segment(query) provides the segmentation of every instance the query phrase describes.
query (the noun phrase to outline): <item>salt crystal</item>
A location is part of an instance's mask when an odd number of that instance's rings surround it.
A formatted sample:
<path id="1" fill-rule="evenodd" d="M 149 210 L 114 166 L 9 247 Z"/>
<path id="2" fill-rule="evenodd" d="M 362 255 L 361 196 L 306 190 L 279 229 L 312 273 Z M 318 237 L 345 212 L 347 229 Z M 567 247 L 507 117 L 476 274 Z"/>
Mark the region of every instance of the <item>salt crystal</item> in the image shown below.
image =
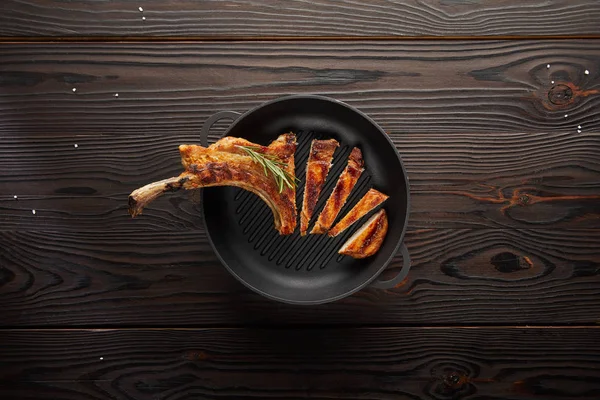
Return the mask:
<path id="1" fill-rule="evenodd" d="M 34 214 L 36 214 L 36 210 L 32 210 L 32 214 L 36 215 Z"/>
<path id="2" fill-rule="evenodd" d="M 74 148 L 78 148 L 78 144 L 74 144 Z"/>
<path id="3" fill-rule="evenodd" d="M 115 92 L 114 97 L 119 97 L 119 95 L 120 94 L 116 93 Z"/>
<path id="4" fill-rule="evenodd" d="M 554 82 L 556 81 L 551 81 L 552 84 L 556 83 Z"/>
<path id="5" fill-rule="evenodd" d="M 142 6 L 138 7 L 138 9 L 141 13 L 142 12 L 144 11 L 142 7 L 140 7 Z"/>
<path id="6" fill-rule="evenodd" d="M 103 360 L 103 357 L 100 357 L 100 360 Z"/>
<path id="7" fill-rule="evenodd" d="M 583 132 L 579 129 L 576 131 L 579 133 Z"/>
<path id="8" fill-rule="evenodd" d="M 72 91 L 75 92 L 76 92 L 77 89 L 76 88 L 72 88 Z"/>
<path id="9" fill-rule="evenodd" d="M 550 68 L 550 64 L 547 64 L 546 68 L 547 67 L 548 70 Z"/>
<path id="10" fill-rule="evenodd" d="M 584 74 L 589 75 L 589 70 L 585 70 L 584 73 Z"/>
<path id="11" fill-rule="evenodd" d="M 568 114 L 566 114 L 565 113 L 564 118 L 567 118 L 568 116 Z"/>
<path id="12" fill-rule="evenodd" d="M 146 19 L 145 15 L 144 17 L 143 15 L 142 20 L 145 21 Z"/>
<path id="13" fill-rule="evenodd" d="M 13 196 L 15 200 L 16 199 L 19 197 L 16 195 Z"/>
<path id="14" fill-rule="evenodd" d="M 582 126 L 580 125 L 578 125 L 578 129 L 582 129 Z"/>

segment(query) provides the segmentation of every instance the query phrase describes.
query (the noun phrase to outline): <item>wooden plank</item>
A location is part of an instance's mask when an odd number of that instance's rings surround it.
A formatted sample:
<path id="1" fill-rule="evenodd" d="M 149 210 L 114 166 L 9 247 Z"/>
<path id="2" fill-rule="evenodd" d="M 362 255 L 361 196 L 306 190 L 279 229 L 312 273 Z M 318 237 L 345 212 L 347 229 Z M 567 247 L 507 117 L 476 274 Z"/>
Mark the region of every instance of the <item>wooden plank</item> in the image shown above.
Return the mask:
<path id="1" fill-rule="evenodd" d="M 308 93 L 325 94 L 354 105 L 370 115 L 390 133 L 450 133 L 551 132 L 576 133 L 579 124 L 585 132 L 597 132 L 600 124 L 596 111 L 600 101 L 600 41 L 573 40 L 569 41 L 466 41 L 356 42 L 286 42 L 184 43 L 156 44 L 112 43 L 0 45 L 0 122 L 0 133 L 25 132 L 42 136 L 50 135 L 196 134 L 207 117 L 219 110 L 245 111 L 265 101 L 289 94 Z"/>
<path id="2" fill-rule="evenodd" d="M 600 197 L 600 134 L 587 132 L 579 134 L 563 133 L 515 134 L 503 133 L 492 135 L 473 134 L 393 133 L 391 137 L 403 157 L 411 183 L 412 205 L 409 227 L 414 228 L 447 227 L 453 228 L 522 227 L 532 229 L 597 227 L 600 214 L 597 204 Z M 199 204 L 193 193 L 181 193 L 165 196 L 149 206 L 142 217 L 132 220 L 127 215 L 127 196 L 134 189 L 147 183 L 180 174 L 181 168 L 177 146 L 181 143 L 198 143 L 198 134 L 191 133 L 109 136 L 95 135 L 81 136 L 77 134 L 43 137 L 16 132 L 3 135 L 0 139 L 0 209 L 0 230 L 42 229 L 77 231 L 129 231 L 143 229 L 176 231 L 183 229 L 201 229 Z"/>
<path id="3" fill-rule="evenodd" d="M 266 100 L 294 92 L 328 94 L 365 110 L 389 132 L 406 161 L 414 195 L 411 228 L 472 227 L 581 228 L 596 227 L 598 186 L 598 119 L 596 115 L 600 50 L 596 42 L 508 42 L 446 43 L 418 42 L 405 44 L 377 43 L 256 43 L 145 45 L 39 45 L 2 47 L 0 109 L 2 145 L 11 152 L 3 152 L 0 186 L 1 228 L 10 230 L 35 228 L 83 230 L 132 229 L 199 229 L 196 206 L 180 195 L 158 201 L 141 222 L 125 219 L 125 197 L 134 187 L 178 172 L 176 145 L 187 141 L 196 142 L 201 124 L 213 112 L 224 109 L 245 110 Z M 560 82 L 573 86 L 572 98 L 563 105 L 549 104 L 547 91 Z M 552 97 L 559 104 L 565 98 Z"/>
<path id="4" fill-rule="evenodd" d="M 490 0 L 483 2 L 439 0 L 413 0 L 400 2 L 379 0 L 365 2 L 325 0 L 317 2 L 307 2 L 299 0 L 215 1 L 171 0 L 145 0 L 137 3 L 123 0 L 112 1 L 74 0 L 67 2 L 59 0 L 4 0 L 0 5 L 0 36 L 146 36 L 265 37 L 300 36 L 327 37 L 347 36 L 358 37 L 381 36 L 458 36 L 535 35 L 597 35 L 600 22 L 600 10 L 594 0 L 525 0 L 517 3 L 509 0 Z"/>
<path id="5" fill-rule="evenodd" d="M 302 307 L 279 304 L 254 294 L 237 282 L 220 264 L 202 231 L 170 233 L 141 232 L 129 233 L 0 232 L 0 326 L 73 326 L 77 327 L 152 326 L 237 326 L 249 324 L 264 326 L 299 324 L 351 325 L 532 324 L 597 323 L 600 312 L 600 236 L 597 230 L 552 230 L 542 231 L 485 229 L 471 230 L 433 229 L 408 232 L 406 240 L 412 260 L 412 269 L 407 280 L 391 291 L 368 289 L 342 301 L 317 307 Z M 395 273 L 401 264 L 401 257 L 392 263 L 389 273 Z"/>
<path id="6" fill-rule="evenodd" d="M 584 328 L 518 328 L 402 328 L 311 330 L 302 329 L 272 330 L 211 329 L 205 330 L 27 330 L 1 331 L 0 396 L 12 399 L 172 399 L 261 398 L 296 399 L 309 397 L 316 399 L 494 399 L 517 400 L 536 398 L 596 400 L 600 394 L 600 329 L 596 327 Z"/>

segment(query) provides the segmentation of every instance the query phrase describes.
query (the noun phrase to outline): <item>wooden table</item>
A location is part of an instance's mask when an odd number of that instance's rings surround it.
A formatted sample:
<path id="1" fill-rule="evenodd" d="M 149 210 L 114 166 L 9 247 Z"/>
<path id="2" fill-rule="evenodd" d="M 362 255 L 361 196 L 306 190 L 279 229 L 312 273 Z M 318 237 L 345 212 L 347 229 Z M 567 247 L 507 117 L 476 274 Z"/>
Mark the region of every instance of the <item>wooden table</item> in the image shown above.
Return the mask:
<path id="1" fill-rule="evenodd" d="M 2 0 L 0 14 L 0 399 L 191 399 L 276 398 L 429 399 L 600 399 L 600 53 L 600 5 L 594 0 L 508 0 L 316 1 L 71 0 Z M 127 195 L 136 187 L 180 172 L 178 144 L 198 141 L 199 129 L 207 117 L 220 110 L 244 111 L 267 100 L 294 93 L 319 93 L 348 102 L 372 116 L 390 135 L 402 155 L 410 178 L 413 204 L 406 241 L 414 262 L 408 279 L 391 291 L 368 289 L 344 300 L 319 307 L 288 306 L 264 299 L 246 289 L 226 272 L 209 246 L 195 195 L 182 194 L 161 198 L 134 221 L 127 216 Z M 210 134 L 214 140 L 228 126 L 225 120 Z"/>

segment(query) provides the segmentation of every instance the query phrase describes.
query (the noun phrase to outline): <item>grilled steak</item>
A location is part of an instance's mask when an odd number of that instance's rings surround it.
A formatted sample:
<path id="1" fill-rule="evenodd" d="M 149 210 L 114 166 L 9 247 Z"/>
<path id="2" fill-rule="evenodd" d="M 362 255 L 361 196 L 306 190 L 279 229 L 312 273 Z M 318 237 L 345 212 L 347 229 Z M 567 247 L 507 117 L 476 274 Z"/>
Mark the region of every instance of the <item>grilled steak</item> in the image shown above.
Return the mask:
<path id="1" fill-rule="evenodd" d="M 363 165 L 362 153 L 359 148 L 354 147 L 348 159 L 348 163 L 345 169 L 340 175 L 335 187 L 317 220 L 310 234 L 323 234 L 327 232 L 333 224 L 340 211 L 364 170 Z"/>
<path id="2" fill-rule="evenodd" d="M 338 252 L 339 254 L 346 255 L 359 259 L 370 257 L 376 253 L 380 248 L 387 233 L 388 227 L 388 222 L 385 210 L 383 208 L 375 214 L 347 240 Z"/>
<path id="3" fill-rule="evenodd" d="M 310 153 L 306 168 L 306 177 L 302 210 L 300 216 L 300 231 L 302 236 L 306 235 L 307 229 L 323 186 L 331 166 L 331 163 L 335 149 L 340 145 L 335 139 L 323 140 L 318 140 L 314 139 L 311 144 Z"/>
<path id="4" fill-rule="evenodd" d="M 329 237 L 333 237 L 338 235 L 344 231 L 353 224 L 372 210 L 388 199 L 388 196 L 374 189 L 370 189 L 348 213 L 328 232 Z"/>
<path id="5" fill-rule="evenodd" d="M 295 186 L 279 185 L 274 176 L 252 158 L 242 147 L 250 147 L 255 151 L 278 162 L 281 167 L 292 179 L 292 183 L 295 178 L 294 155 L 296 148 L 296 137 L 292 132 L 280 136 L 268 146 L 260 146 L 241 138 L 225 137 L 206 148 L 198 145 L 181 145 L 179 149 L 185 171 L 179 176 L 152 183 L 136 190 L 129 197 L 129 213 L 134 217 L 140 214 L 147 204 L 164 193 L 185 189 L 215 186 L 236 186 L 253 192 L 266 202 L 273 212 L 275 228 L 283 235 L 289 235 L 296 229 L 297 213 L 295 201 Z"/>

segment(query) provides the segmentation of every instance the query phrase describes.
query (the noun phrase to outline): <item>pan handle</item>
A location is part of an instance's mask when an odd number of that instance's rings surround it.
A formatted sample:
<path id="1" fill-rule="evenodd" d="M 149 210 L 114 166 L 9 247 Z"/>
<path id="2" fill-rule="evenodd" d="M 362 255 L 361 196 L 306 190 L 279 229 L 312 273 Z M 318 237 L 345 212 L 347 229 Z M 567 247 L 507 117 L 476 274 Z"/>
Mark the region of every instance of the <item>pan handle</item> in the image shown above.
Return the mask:
<path id="1" fill-rule="evenodd" d="M 241 115 L 241 113 L 232 111 L 221 111 L 214 114 L 205 121 L 201 129 L 200 135 L 201 141 L 201 146 L 208 147 L 208 134 L 211 127 L 217 122 L 222 119 L 230 119 L 234 121 Z"/>
<path id="2" fill-rule="evenodd" d="M 408 250 L 404 242 L 401 247 L 400 252 L 403 258 L 403 266 L 400 272 L 394 277 L 388 280 L 377 280 L 373 282 L 370 286 L 377 289 L 391 289 L 406 278 L 411 266 L 411 262 Z"/>

